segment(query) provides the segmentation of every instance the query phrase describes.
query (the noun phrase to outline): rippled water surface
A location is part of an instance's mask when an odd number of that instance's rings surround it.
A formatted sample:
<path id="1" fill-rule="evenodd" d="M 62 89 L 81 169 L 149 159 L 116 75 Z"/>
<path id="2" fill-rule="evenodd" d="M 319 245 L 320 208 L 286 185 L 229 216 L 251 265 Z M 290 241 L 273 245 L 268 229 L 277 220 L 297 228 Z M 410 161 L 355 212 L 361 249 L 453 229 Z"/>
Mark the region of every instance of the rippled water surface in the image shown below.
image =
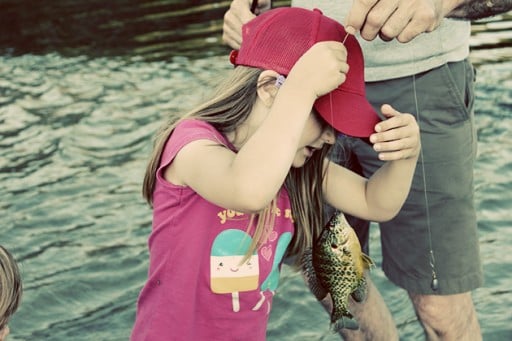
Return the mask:
<path id="1" fill-rule="evenodd" d="M 133 323 L 137 296 L 146 276 L 148 261 L 146 242 L 151 223 L 151 212 L 140 196 L 141 182 L 153 135 L 164 117 L 177 114 L 200 100 L 223 70 L 230 68 L 226 58 L 214 56 L 195 60 L 177 57 L 167 62 L 146 62 L 137 58 L 120 58 L 64 57 L 54 52 L 45 55 L 0 56 L 0 209 L 3 217 L 0 232 L 0 242 L 11 250 L 20 262 L 25 288 L 22 306 L 11 322 L 11 340 L 127 340 Z M 512 56 L 510 46 L 497 49 L 475 49 L 472 55 L 478 69 L 476 111 L 479 140 L 479 149 L 476 167 L 476 200 L 478 212 L 481 250 L 484 262 L 485 286 L 475 291 L 474 297 L 485 340 L 512 340 L 512 279 L 510 275 L 512 235 Z M 328 332 L 328 316 L 304 288 L 301 278 L 285 268 L 275 301 L 268 333 L 269 341 L 339 339 Z M 373 277 L 394 315 L 404 340 L 421 340 L 421 331 L 405 293 L 388 282 L 377 268 Z M 374 227 L 371 242 L 372 254 L 380 264 L 378 228 Z M 507 27 L 499 34 L 511 34 Z M 474 46 L 481 39 L 474 35 Z"/>

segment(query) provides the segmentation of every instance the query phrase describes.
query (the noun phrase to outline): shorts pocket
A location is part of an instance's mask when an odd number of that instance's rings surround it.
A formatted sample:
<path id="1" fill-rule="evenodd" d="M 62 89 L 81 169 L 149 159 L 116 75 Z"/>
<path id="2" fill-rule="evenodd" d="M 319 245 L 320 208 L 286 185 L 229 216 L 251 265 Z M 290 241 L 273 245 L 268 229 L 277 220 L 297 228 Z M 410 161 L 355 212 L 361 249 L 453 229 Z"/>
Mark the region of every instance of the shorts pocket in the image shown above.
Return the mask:
<path id="1" fill-rule="evenodd" d="M 418 104 L 418 111 L 421 117 L 421 125 L 422 132 L 435 132 L 441 129 L 447 129 L 459 125 L 467 123 L 472 117 L 473 104 L 474 100 L 474 92 L 473 88 L 474 78 L 473 70 L 470 63 L 466 61 L 447 63 L 437 68 L 416 76 L 416 89 Z"/>
<path id="2" fill-rule="evenodd" d="M 457 121 L 465 121 L 469 119 L 473 108 L 474 98 L 474 88 L 473 90 L 474 76 L 473 69 L 470 63 L 465 61 L 444 64 L 440 69 L 440 75 L 445 85 L 447 108 L 452 115 L 453 121 L 450 123 L 457 123 Z"/>

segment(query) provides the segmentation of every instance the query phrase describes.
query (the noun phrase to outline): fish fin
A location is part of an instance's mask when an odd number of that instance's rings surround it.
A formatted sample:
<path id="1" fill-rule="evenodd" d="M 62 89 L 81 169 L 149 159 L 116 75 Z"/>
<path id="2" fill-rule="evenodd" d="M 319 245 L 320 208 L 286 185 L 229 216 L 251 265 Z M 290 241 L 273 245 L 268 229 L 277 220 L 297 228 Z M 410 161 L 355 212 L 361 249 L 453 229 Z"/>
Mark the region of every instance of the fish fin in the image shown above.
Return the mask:
<path id="1" fill-rule="evenodd" d="M 306 279 L 308 286 L 310 290 L 315 296 L 319 301 L 323 299 L 327 296 L 327 291 L 321 284 L 317 277 L 316 272 L 313 265 L 313 256 L 312 249 L 307 249 L 303 254 L 301 259 L 302 271 Z"/>
<path id="2" fill-rule="evenodd" d="M 342 316 L 341 318 L 332 324 L 332 329 L 334 332 L 338 332 L 342 329 L 357 330 L 359 329 L 359 325 L 357 321 L 352 317 L 346 316 Z"/>
<path id="3" fill-rule="evenodd" d="M 367 255 L 363 253 L 361 253 L 361 256 L 363 261 L 363 265 L 365 269 L 370 269 L 376 266 L 372 258 Z"/>
<path id="4" fill-rule="evenodd" d="M 363 302 L 366 298 L 367 294 L 367 288 L 365 279 L 363 278 L 358 286 L 351 294 L 352 298 L 357 302 L 359 303 Z"/>

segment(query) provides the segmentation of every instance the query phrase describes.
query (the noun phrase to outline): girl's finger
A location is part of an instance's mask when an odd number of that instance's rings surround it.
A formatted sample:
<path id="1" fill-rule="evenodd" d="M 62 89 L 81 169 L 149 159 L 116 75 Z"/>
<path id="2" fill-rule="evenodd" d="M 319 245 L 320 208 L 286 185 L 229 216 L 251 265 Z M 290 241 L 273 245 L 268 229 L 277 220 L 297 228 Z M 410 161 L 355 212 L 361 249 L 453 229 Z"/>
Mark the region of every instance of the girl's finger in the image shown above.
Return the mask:
<path id="1" fill-rule="evenodd" d="M 383 161 L 393 161 L 397 160 L 406 159 L 413 155 L 413 150 L 411 149 L 402 149 L 397 151 L 389 152 L 378 153 L 378 158 Z"/>
<path id="2" fill-rule="evenodd" d="M 392 106 L 388 104 L 384 104 L 381 106 L 381 110 L 382 114 L 388 117 L 396 116 L 402 114 L 402 113 L 392 107 Z"/>
<path id="3" fill-rule="evenodd" d="M 403 126 L 399 125 L 399 122 L 396 126 L 389 121 L 386 128 L 381 122 L 381 127 L 385 127 L 385 130 L 381 131 L 382 132 L 375 133 L 370 136 L 370 141 L 373 143 L 392 141 L 408 138 L 414 135 L 413 129 L 407 125 Z"/>
<path id="4" fill-rule="evenodd" d="M 413 148 L 416 144 L 415 140 L 409 137 L 405 138 L 404 138 L 386 142 L 382 142 L 374 144 L 374 150 L 378 152 L 389 152 L 403 150 Z"/>
<path id="5" fill-rule="evenodd" d="M 391 117 L 377 124 L 376 129 L 377 132 L 380 133 L 396 131 L 400 132 L 402 134 L 414 134 L 418 127 L 416 122 L 413 116 L 409 114 L 402 114 L 395 116 Z M 404 135 L 398 135 L 394 138 L 406 136 Z"/>
<path id="6" fill-rule="evenodd" d="M 392 128 L 396 127 L 396 125 L 393 121 L 389 121 L 391 118 L 396 117 L 402 115 L 402 113 L 394 109 L 391 105 L 385 104 L 381 107 L 381 111 L 384 116 L 388 119 L 383 121 L 376 125 L 375 130 L 378 132 L 384 131 Z"/>

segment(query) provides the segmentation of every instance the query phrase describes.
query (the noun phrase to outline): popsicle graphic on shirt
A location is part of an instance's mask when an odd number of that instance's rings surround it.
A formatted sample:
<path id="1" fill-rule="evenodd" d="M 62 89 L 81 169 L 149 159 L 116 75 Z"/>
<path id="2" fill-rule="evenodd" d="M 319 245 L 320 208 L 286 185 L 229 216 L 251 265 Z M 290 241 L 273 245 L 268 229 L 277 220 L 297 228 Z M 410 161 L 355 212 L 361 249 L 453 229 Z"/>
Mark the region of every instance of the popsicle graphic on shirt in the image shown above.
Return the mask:
<path id="1" fill-rule="evenodd" d="M 272 269 L 270 273 L 262 284 L 260 289 L 263 291 L 267 290 L 274 291 L 277 289 L 279 282 L 280 275 L 280 271 L 279 266 L 282 260 L 290 242 L 292 238 L 292 234 L 289 232 L 284 232 L 279 238 L 276 248 Z"/>
<path id="2" fill-rule="evenodd" d="M 214 240 L 211 251 L 210 264 L 210 284 L 212 292 L 220 294 L 232 293 L 232 304 L 234 313 L 240 311 L 239 292 L 256 290 L 258 288 L 259 272 L 259 264 L 256 252 L 248 258 L 245 262 L 241 263 L 251 243 L 252 239 L 248 234 L 240 230 L 232 229 L 227 229 L 219 234 Z"/>
<path id="3" fill-rule="evenodd" d="M 261 307 L 265 300 L 264 291 L 270 291 L 273 295 L 277 288 L 279 283 L 280 273 L 280 265 L 285 253 L 292 238 L 292 234 L 289 232 L 284 232 L 279 238 L 276 248 L 275 255 L 271 272 L 269 274 L 262 284 L 260 290 L 261 290 L 260 294 L 261 298 L 257 303 L 251 310 L 257 310 Z M 267 310 L 269 314 L 270 311 L 270 303 Z"/>

